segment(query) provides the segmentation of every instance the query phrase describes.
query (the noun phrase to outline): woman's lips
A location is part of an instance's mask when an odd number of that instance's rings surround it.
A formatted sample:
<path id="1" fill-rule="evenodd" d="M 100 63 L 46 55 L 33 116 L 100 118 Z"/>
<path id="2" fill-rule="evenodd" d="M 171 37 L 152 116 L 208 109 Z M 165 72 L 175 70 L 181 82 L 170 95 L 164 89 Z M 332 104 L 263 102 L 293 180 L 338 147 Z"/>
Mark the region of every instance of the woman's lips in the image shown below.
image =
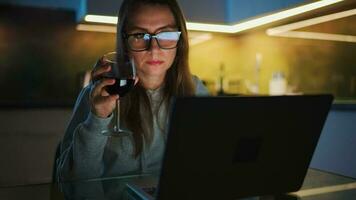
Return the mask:
<path id="1" fill-rule="evenodd" d="M 157 60 L 149 60 L 151 61 L 146 61 L 147 64 L 152 65 L 159 65 L 163 63 L 163 61 Z"/>

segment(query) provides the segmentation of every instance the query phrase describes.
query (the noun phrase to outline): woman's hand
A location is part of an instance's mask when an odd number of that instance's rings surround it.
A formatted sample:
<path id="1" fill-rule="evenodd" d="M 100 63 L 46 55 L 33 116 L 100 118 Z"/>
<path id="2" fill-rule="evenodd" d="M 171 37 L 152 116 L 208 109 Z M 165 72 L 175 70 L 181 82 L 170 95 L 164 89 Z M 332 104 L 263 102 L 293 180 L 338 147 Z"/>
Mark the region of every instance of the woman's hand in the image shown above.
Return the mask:
<path id="1" fill-rule="evenodd" d="M 119 95 L 111 95 L 107 92 L 105 87 L 109 85 L 113 85 L 115 83 L 115 79 L 105 78 L 103 77 L 104 73 L 110 72 L 111 68 L 111 66 L 101 58 L 96 64 L 92 72 L 92 81 L 93 85 L 92 90 L 91 90 L 89 99 L 91 106 L 91 111 L 97 116 L 103 118 L 107 118 L 113 111 L 116 105 L 116 100 L 119 99 Z"/>

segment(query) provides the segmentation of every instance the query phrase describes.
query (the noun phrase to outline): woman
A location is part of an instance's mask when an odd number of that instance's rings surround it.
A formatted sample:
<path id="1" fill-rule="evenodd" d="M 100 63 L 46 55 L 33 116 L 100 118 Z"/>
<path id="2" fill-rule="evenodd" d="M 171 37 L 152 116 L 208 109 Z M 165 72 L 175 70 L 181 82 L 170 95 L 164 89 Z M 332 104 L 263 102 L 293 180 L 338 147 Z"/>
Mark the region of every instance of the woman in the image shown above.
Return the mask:
<path id="1" fill-rule="evenodd" d="M 91 178 L 109 176 L 157 172 L 160 168 L 166 139 L 166 132 L 168 113 L 172 98 L 176 96 L 208 95 L 208 91 L 197 78 L 190 74 L 188 63 L 188 42 L 187 31 L 183 14 L 175 0 L 124 0 L 119 11 L 119 22 L 117 26 L 117 46 L 120 60 L 133 59 L 136 65 L 138 81 L 134 89 L 128 93 L 125 97 L 121 98 L 116 95 L 109 95 L 104 87 L 115 83 L 115 79 L 99 79 L 102 74 L 111 70 L 109 66 L 105 66 L 105 61 L 101 61 L 93 70 L 93 83 L 83 89 L 77 100 L 72 118 L 68 127 L 62 143 L 60 156 L 57 162 L 58 170 L 58 176 L 61 180 Z M 116 98 L 120 98 L 121 118 L 125 126 L 133 132 L 131 136 L 109 137 L 100 134 L 102 130 L 106 130 L 112 119 Z"/>

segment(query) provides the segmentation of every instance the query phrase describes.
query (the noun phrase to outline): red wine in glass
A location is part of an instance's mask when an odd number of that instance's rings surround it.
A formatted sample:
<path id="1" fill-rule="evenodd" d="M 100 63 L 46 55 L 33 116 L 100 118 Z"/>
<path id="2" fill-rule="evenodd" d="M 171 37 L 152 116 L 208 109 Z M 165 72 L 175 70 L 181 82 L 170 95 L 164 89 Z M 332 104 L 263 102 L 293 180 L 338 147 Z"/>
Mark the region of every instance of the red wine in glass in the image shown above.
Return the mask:
<path id="1" fill-rule="evenodd" d="M 134 88 L 135 82 L 136 73 L 134 61 L 132 60 L 127 61 L 121 64 L 116 63 L 117 56 L 116 52 L 110 52 L 112 53 L 105 54 L 103 58 L 111 67 L 111 71 L 104 74 L 102 78 L 108 78 L 115 79 L 115 83 L 113 85 L 109 85 L 105 87 L 106 91 L 111 95 L 118 94 L 120 98 L 124 97 L 128 92 Z M 131 131 L 121 127 L 120 122 L 120 107 L 119 98 L 116 101 L 116 108 L 114 111 L 115 123 L 113 127 L 102 131 L 102 134 L 108 136 L 120 136 L 129 135 L 133 133 Z"/>
<path id="2" fill-rule="evenodd" d="M 112 78 L 115 79 L 115 83 L 112 85 L 106 86 L 106 88 L 107 92 L 111 95 L 117 94 L 121 97 L 123 97 L 134 87 L 135 79 L 131 78 L 125 78 L 121 79 L 117 78 Z M 111 78 L 113 77 L 109 77 L 107 78 Z"/>

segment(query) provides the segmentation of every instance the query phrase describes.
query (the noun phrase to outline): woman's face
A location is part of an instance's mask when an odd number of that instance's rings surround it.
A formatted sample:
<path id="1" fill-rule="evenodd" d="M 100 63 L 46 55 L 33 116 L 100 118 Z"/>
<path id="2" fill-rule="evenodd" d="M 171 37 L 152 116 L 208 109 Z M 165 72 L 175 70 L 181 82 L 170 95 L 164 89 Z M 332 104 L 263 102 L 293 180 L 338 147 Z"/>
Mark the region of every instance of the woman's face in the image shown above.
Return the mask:
<path id="1" fill-rule="evenodd" d="M 170 31 L 177 31 L 176 24 L 174 17 L 169 7 L 161 5 L 143 5 L 138 7 L 134 14 L 131 15 L 127 29 L 127 34 L 144 33 L 156 34 L 161 32 Z M 156 78 L 163 79 L 167 71 L 171 66 L 175 58 L 176 54 L 176 48 L 172 49 L 160 49 L 155 39 L 151 39 L 151 46 L 148 50 L 137 52 L 133 51 L 129 51 L 130 57 L 134 59 L 136 66 L 137 71 L 137 75 L 141 78 L 145 79 L 150 78 Z"/>

